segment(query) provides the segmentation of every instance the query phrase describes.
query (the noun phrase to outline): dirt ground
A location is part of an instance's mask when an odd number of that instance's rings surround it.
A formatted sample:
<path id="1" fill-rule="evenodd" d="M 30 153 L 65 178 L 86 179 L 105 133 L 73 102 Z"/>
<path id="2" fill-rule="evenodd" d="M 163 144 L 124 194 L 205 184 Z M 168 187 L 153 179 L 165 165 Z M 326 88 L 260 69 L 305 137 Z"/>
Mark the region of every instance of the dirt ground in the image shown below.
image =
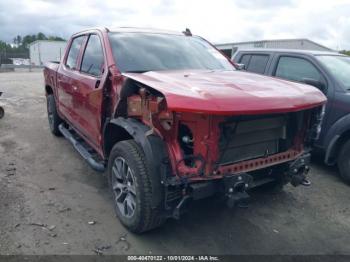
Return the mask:
<path id="1" fill-rule="evenodd" d="M 5 105 L 6 117 L 0 120 L 0 254 L 95 254 L 93 250 L 97 248 L 105 248 L 104 254 L 350 254 L 350 187 L 346 185 L 338 178 L 336 169 L 326 167 L 319 161 L 313 162 L 310 177 L 313 186 L 294 188 L 288 185 L 282 193 L 276 194 L 259 191 L 253 192 L 249 207 L 242 209 L 227 209 L 224 205 L 212 199 L 197 202 L 191 211 L 178 220 L 170 220 L 160 229 L 141 235 L 129 234 L 115 217 L 105 179 L 101 174 L 94 172 L 65 139 L 55 137 L 49 132 L 45 102 L 42 71 L 24 72 L 0 73 L 0 90 L 5 93 L 0 101 Z M 90 226 L 89 221 L 97 222 Z"/>

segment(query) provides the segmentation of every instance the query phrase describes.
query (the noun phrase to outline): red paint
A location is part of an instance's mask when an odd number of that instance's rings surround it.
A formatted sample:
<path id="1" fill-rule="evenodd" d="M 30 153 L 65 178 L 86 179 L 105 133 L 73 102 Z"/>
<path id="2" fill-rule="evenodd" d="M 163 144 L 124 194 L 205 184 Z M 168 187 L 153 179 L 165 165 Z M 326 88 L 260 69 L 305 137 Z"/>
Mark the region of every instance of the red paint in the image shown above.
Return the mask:
<path id="1" fill-rule="evenodd" d="M 60 64 L 49 64 L 44 71 L 46 85 L 53 89 L 58 107 L 58 112 L 104 159 L 102 130 L 105 123 L 103 114 L 110 118 L 117 117 L 115 113 L 120 100 L 120 93 L 127 78 L 132 79 L 165 95 L 163 99 L 152 96 L 147 96 L 142 92 L 129 97 L 129 116 L 138 119 L 153 129 L 166 143 L 174 176 L 189 176 L 193 181 L 197 180 L 221 178 L 225 174 L 237 173 L 250 171 L 285 162 L 295 159 L 303 153 L 303 142 L 308 124 L 308 120 L 304 124 L 304 130 L 297 135 L 293 146 L 288 151 L 270 156 L 266 158 L 243 161 L 232 165 L 218 166 L 219 151 L 218 144 L 220 135 L 219 124 L 229 116 L 266 114 L 295 112 L 320 106 L 326 102 L 325 96 L 314 87 L 259 75 L 237 71 L 221 71 L 185 70 L 121 74 L 116 66 L 108 37 L 108 32 L 104 29 L 96 29 L 75 34 L 72 38 L 82 35 L 86 36 L 80 51 L 76 70 L 68 69 L 65 65 L 67 54 L 65 54 Z M 100 77 L 95 77 L 79 72 L 80 65 L 89 34 L 97 34 L 103 47 L 105 63 L 104 74 Z M 183 153 L 178 140 L 178 128 L 180 123 L 186 124 L 192 132 L 194 140 L 193 155 L 201 157 L 204 161 L 197 159 L 194 167 L 185 166 Z M 171 129 L 167 131 L 161 123 L 165 120 L 171 123 Z M 103 91 L 108 97 L 108 103 L 103 101 Z M 71 45 L 71 39 L 67 47 Z"/>
<path id="2" fill-rule="evenodd" d="M 306 85 L 273 78 L 241 71 L 217 71 L 217 72 L 198 70 L 185 70 L 181 71 L 168 71 L 150 72 L 142 74 L 133 73 L 123 74 L 125 76 L 131 78 L 155 89 L 159 91 L 165 95 L 169 109 L 175 111 L 205 113 L 221 115 L 238 115 L 261 114 L 291 112 L 303 110 L 323 104 L 326 100 L 325 96 L 320 91 L 313 87 Z"/>

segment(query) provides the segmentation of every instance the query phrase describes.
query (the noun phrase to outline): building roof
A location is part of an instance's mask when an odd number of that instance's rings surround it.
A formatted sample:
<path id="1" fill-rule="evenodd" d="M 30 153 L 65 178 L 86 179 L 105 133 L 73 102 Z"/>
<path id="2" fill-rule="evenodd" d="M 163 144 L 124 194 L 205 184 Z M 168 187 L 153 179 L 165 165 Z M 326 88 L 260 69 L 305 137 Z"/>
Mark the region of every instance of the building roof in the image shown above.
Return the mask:
<path id="1" fill-rule="evenodd" d="M 238 50 L 241 52 L 255 52 L 259 53 L 260 52 L 277 52 L 296 53 L 303 54 L 322 55 L 335 55 L 346 56 L 335 51 L 324 51 L 314 50 L 294 49 L 289 49 L 269 48 L 239 48 Z"/>
<path id="2" fill-rule="evenodd" d="M 332 49 L 331 49 L 313 41 L 306 38 L 297 38 L 295 39 L 282 39 L 266 40 L 250 41 L 238 42 L 228 43 L 216 44 L 217 47 L 228 45 L 239 45 L 246 44 L 263 43 L 279 42 L 283 42 L 300 41 L 306 41 L 318 46 L 325 49 L 332 51 Z"/>
<path id="3" fill-rule="evenodd" d="M 34 44 L 42 42 L 53 42 L 57 43 L 58 42 L 67 43 L 67 41 L 61 40 L 36 40 L 36 41 L 29 43 L 28 46 L 34 45 Z"/>

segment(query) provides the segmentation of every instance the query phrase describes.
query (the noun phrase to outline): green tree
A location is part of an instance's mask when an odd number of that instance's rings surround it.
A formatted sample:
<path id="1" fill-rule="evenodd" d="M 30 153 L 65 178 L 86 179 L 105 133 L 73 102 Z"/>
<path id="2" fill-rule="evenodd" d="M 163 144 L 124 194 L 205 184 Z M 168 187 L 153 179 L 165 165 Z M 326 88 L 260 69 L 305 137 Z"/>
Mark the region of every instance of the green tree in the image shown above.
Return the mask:
<path id="1" fill-rule="evenodd" d="M 40 32 L 39 32 L 36 37 L 36 40 L 47 40 L 47 38 L 44 33 Z"/>
<path id="2" fill-rule="evenodd" d="M 22 42 L 22 47 L 23 45 L 26 49 L 28 45 L 28 44 L 34 42 L 36 40 L 36 36 L 34 35 L 26 35 L 25 37 L 24 35 Z"/>
<path id="3" fill-rule="evenodd" d="M 65 41 L 66 40 L 60 37 L 54 36 L 49 36 L 48 39 L 49 40 L 61 41 Z"/>
<path id="4" fill-rule="evenodd" d="M 0 50 L 3 51 L 10 48 L 12 47 L 5 42 L 0 40 Z"/>
<path id="5" fill-rule="evenodd" d="M 16 38 L 17 39 L 17 43 L 19 46 L 22 42 L 22 37 L 19 35 L 18 34 Z"/>
<path id="6" fill-rule="evenodd" d="M 18 35 L 13 39 L 13 43 L 17 45 L 20 45 L 22 42 L 22 37 L 19 35 Z"/>
<path id="7" fill-rule="evenodd" d="M 11 46 L 10 44 L 0 40 L 0 64 L 3 63 L 11 63 L 11 59 L 10 61 L 9 58 L 17 57 L 21 57 L 26 58 L 29 56 L 29 44 L 37 40 L 45 40 L 50 39 L 48 40 L 64 41 L 64 39 L 60 37 L 56 36 L 46 36 L 44 33 L 40 32 L 36 34 L 22 36 L 18 35 L 15 37 L 13 39 L 14 46 Z"/>
<path id="8" fill-rule="evenodd" d="M 350 50 L 343 50 L 341 51 L 340 52 L 340 53 L 350 56 Z"/>

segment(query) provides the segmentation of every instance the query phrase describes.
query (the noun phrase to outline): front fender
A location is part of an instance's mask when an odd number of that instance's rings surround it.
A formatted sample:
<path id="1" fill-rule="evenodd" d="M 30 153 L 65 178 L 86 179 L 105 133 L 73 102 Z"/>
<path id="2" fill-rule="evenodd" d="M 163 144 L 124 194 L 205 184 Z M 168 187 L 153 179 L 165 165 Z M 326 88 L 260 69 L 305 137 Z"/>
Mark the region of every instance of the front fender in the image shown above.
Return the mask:
<path id="1" fill-rule="evenodd" d="M 152 207 L 155 208 L 159 207 L 163 203 L 164 197 L 164 186 L 166 178 L 169 172 L 168 160 L 168 156 L 167 152 L 166 147 L 163 141 L 159 136 L 155 134 L 150 132 L 151 128 L 147 126 L 134 119 L 118 117 L 118 118 L 113 119 L 109 122 L 120 127 L 124 129 L 135 141 L 143 150 L 145 154 L 147 167 L 149 172 L 150 179 L 152 186 Z"/>
<path id="2" fill-rule="evenodd" d="M 348 114 L 337 120 L 331 127 L 328 131 L 325 137 L 325 141 L 324 143 L 326 150 L 325 159 L 325 163 L 328 164 L 335 164 L 331 161 L 333 160 L 337 153 L 337 149 L 341 140 L 341 139 L 346 133 L 350 131 L 350 114 Z"/>

